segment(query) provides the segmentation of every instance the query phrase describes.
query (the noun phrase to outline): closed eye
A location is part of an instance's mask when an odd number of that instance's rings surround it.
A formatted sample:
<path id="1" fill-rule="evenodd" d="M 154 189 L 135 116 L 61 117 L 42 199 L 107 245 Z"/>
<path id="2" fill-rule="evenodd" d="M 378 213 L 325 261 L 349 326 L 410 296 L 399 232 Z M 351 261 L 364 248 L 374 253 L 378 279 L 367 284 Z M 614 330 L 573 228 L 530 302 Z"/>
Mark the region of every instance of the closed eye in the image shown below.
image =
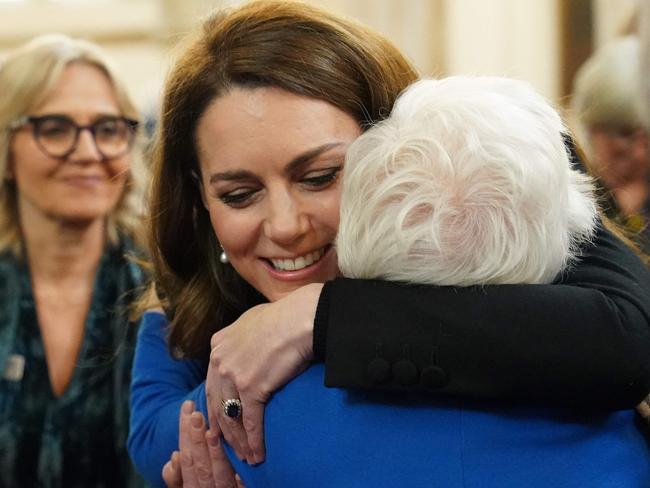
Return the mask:
<path id="1" fill-rule="evenodd" d="M 246 206 L 251 203 L 258 190 L 238 189 L 226 193 L 220 194 L 218 197 L 223 203 L 234 208 L 241 208 Z"/>
<path id="2" fill-rule="evenodd" d="M 325 188 L 335 182 L 338 177 L 338 175 L 342 168 L 342 166 L 335 167 L 327 168 L 320 170 L 309 172 L 301 178 L 300 182 L 310 188 L 316 190 Z"/>

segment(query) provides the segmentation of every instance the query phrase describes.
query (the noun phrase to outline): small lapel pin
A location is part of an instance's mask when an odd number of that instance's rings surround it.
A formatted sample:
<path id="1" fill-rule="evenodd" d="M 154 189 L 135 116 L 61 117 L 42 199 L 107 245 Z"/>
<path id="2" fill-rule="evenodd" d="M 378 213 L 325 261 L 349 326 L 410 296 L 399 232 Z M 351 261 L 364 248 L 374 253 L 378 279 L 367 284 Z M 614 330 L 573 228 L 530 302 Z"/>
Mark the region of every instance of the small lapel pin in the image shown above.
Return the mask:
<path id="1" fill-rule="evenodd" d="M 25 361 L 25 357 L 21 355 L 17 354 L 11 354 L 8 358 L 6 364 L 5 369 L 3 373 L 3 378 L 9 381 L 18 381 L 22 380 L 24 373 Z"/>

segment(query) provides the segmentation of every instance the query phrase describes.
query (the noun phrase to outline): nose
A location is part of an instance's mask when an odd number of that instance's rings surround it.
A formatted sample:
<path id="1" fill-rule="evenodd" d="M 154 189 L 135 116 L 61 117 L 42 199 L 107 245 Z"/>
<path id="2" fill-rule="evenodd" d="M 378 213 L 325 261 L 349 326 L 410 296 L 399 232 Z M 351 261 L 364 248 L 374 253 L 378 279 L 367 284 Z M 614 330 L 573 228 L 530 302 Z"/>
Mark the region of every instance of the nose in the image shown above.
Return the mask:
<path id="1" fill-rule="evenodd" d="M 89 129 L 85 128 L 80 131 L 80 132 L 73 151 L 70 155 L 71 159 L 79 162 L 92 161 L 101 161 L 103 158 L 95 142 L 93 135 Z"/>
<path id="2" fill-rule="evenodd" d="M 280 245 L 289 245 L 297 241 L 308 231 L 309 225 L 309 217 L 300 199 L 284 188 L 283 190 L 273 192 L 269 191 L 268 206 L 268 212 L 263 225 L 265 235 L 270 239 Z"/>

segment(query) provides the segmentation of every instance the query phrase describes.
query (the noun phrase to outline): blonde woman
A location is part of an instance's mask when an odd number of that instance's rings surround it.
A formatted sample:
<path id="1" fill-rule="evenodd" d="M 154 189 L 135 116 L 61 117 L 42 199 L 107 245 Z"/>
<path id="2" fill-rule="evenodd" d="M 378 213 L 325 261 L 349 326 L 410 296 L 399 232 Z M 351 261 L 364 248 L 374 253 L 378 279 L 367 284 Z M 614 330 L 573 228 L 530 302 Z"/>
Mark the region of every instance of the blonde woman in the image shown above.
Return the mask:
<path id="1" fill-rule="evenodd" d="M 609 213 L 614 217 L 619 217 L 622 223 L 635 234 L 638 242 L 646 253 L 650 250 L 650 137 L 644 118 L 646 108 L 643 101 L 640 43 L 638 37 L 628 36 L 612 41 L 594 53 L 579 70 L 575 78 L 572 105 L 581 142 L 586 152 L 589 169 L 597 176 L 609 200 Z"/>
<path id="2" fill-rule="evenodd" d="M 99 48 L 87 42 L 58 35 L 38 37 L 9 54 L 0 66 L 0 364 L 0 469 L 4 486 L 133 486 L 141 483 L 132 470 L 124 447 L 128 428 L 128 393 L 134 331 L 124 312 L 141 280 L 141 270 L 124 256 L 135 251 L 143 173 L 136 149 L 138 112 L 111 64 Z"/>

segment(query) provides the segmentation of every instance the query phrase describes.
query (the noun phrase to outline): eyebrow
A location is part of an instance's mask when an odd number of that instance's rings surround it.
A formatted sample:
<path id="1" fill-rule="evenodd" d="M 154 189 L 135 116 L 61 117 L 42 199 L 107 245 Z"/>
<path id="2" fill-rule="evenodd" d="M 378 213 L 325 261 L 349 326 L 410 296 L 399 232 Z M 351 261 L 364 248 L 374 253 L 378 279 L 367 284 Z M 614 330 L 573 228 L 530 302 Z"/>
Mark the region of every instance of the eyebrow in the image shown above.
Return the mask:
<path id="1" fill-rule="evenodd" d="M 285 175 L 293 172 L 298 168 L 306 164 L 322 154 L 332 149 L 344 145 L 340 142 L 335 142 L 333 143 L 327 143 L 305 152 L 292 159 L 286 166 L 284 170 Z M 209 181 L 210 184 L 220 181 L 232 181 L 248 179 L 255 179 L 255 174 L 248 170 L 235 170 L 216 173 L 211 175 Z"/>
<path id="2" fill-rule="evenodd" d="M 67 119 L 75 123 L 76 123 L 76 119 L 72 115 L 64 113 L 54 112 L 44 112 L 46 113 L 32 115 L 38 118 L 47 117 Z M 101 113 L 94 114 L 90 120 L 94 123 L 94 122 L 105 119 L 115 119 L 123 117 L 120 113 L 105 113 L 103 112 Z"/>

